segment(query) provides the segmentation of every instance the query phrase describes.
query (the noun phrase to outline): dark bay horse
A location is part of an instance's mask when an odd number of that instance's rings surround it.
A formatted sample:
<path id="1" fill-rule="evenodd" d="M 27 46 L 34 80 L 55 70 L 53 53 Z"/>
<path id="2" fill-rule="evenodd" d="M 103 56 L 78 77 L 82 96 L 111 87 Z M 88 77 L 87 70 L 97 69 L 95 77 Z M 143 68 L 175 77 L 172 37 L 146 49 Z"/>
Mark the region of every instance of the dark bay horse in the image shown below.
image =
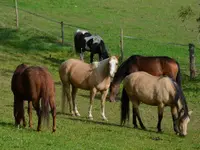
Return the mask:
<path id="1" fill-rule="evenodd" d="M 141 128 L 145 129 L 145 127 L 142 122 L 139 111 L 139 106 L 141 103 L 158 107 L 158 122 L 157 126 L 158 132 L 161 132 L 161 122 L 163 117 L 164 107 L 166 106 L 170 106 L 171 108 L 172 120 L 173 118 L 174 131 L 181 136 L 183 136 L 187 135 L 187 126 L 190 120 L 190 116 L 192 112 L 193 111 L 188 111 L 187 103 L 182 90 L 175 81 L 168 77 L 167 76 L 159 77 L 151 75 L 146 72 L 140 71 L 138 72 L 132 73 L 129 75 L 125 77 L 123 84 L 123 90 L 121 100 L 121 124 L 123 125 L 126 121 L 127 118 L 129 118 L 129 101 L 133 102 L 132 103 L 133 115 L 133 124 L 136 129 L 137 127 L 137 117 L 140 124 Z"/>
<path id="2" fill-rule="evenodd" d="M 76 99 L 76 94 L 79 88 L 80 89 L 86 90 L 90 91 L 90 104 L 88 114 L 89 119 L 93 119 L 92 113 L 92 109 L 94 98 L 97 92 L 101 92 L 101 113 L 103 120 L 108 120 L 105 116 L 105 100 L 108 93 L 109 88 L 111 80 L 111 78 L 115 76 L 114 75 L 117 69 L 118 65 L 118 58 L 114 56 L 110 56 L 112 57 L 103 60 L 99 62 L 94 62 L 91 64 L 89 64 L 77 59 L 70 59 L 62 63 L 60 67 L 59 72 L 60 78 L 62 82 L 63 91 L 62 92 L 62 112 L 64 112 L 66 97 L 69 105 L 70 113 L 72 113 L 72 115 L 80 116 L 80 115 L 77 108 Z M 73 111 L 71 105 L 71 104 L 71 100 L 73 103 Z M 70 92 L 70 89 L 72 89 L 72 92 Z"/>
<path id="3" fill-rule="evenodd" d="M 94 54 L 98 54 L 99 56 L 99 61 L 100 61 L 109 57 L 108 52 L 106 48 L 105 44 L 102 38 L 98 35 L 93 35 L 87 31 L 78 29 L 75 34 L 74 37 L 74 41 L 75 49 L 76 53 L 79 53 L 80 55 L 80 59 L 83 60 L 84 60 L 84 53 L 85 51 L 89 51 L 90 53 L 90 63 L 94 62 L 93 61 Z"/>
<path id="4" fill-rule="evenodd" d="M 109 97 L 110 101 L 115 101 L 115 98 L 119 91 L 121 81 L 128 75 L 131 73 L 139 71 L 144 71 L 150 73 L 151 75 L 158 76 L 162 76 L 166 75 L 170 77 L 177 82 L 180 87 L 181 87 L 181 79 L 180 68 L 179 63 L 175 60 L 169 57 L 165 56 L 147 56 L 133 55 L 126 60 L 119 66 L 117 71 L 110 86 L 110 95 Z"/>
<path id="5" fill-rule="evenodd" d="M 26 126 L 24 110 L 24 101 L 27 100 L 28 102 L 29 128 L 30 126 L 32 129 L 32 104 L 35 109 L 37 113 L 38 118 L 38 122 L 37 131 L 41 131 L 41 121 L 44 120 L 48 125 L 49 115 L 49 106 L 50 104 L 53 120 L 53 132 L 56 131 L 56 115 L 55 94 L 55 89 L 54 82 L 50 74 L 47 69 L 37 66 L 28 66 L 24 64 L 18 65 L 12 77 L 11 85 L 11 89 L 14 95 L 14 112 L 15 124 L 18 126 L 22 120 L 24 127 Z M 41 109 L 40 106 L 40 98 L 41 100 Z"/>

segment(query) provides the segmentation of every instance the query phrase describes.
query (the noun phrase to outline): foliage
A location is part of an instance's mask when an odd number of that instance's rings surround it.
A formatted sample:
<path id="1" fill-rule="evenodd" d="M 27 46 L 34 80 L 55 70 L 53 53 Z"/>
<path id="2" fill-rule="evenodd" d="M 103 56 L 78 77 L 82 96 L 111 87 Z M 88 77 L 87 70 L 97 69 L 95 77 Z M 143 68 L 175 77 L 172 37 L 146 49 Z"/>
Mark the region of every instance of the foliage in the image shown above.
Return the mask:
<path id="1" fill-rule="evenodd" d="M 182 6 L 179 10 L 179 17 L 181 18 L 182 22 L 183 22 L 188 19 L 192 16 L 194 16 L 195 13 L 193 11 L 191 7 L 192 6 L 188 6 L 184 7 Z M 198 16 L 196 20 L 199 24 L 200 22 L 200 16 Z M 198 31 L 200 32 L 200 24 L 198 27 Z"/>

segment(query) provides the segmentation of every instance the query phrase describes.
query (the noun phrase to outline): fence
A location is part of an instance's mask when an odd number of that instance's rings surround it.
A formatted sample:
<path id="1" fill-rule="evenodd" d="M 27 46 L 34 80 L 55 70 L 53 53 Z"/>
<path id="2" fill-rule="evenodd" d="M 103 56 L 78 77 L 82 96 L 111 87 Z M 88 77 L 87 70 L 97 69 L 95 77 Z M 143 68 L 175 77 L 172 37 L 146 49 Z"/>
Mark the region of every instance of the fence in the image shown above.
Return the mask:
<path id="1" fill-rule="evenodd" d="M 167 43 L 163 43 L 155 41 L 151 41 L 151 42 L 155 42 L 163 45 L 171 45 L 184 47 L 188 47 L 189 55 L 189 61 L 188 65 L 189 67 L 189 71 L 190 79 L 194 79 L 197 74 L 197 67 L 195 66 L 200 66 L 200 64 L 195 65 L 195 45 L 191 43 L 190 43 L 186 45 L 187 44 L 173 43 L 174 42 Z M 139 38 L 132 36 L 128 36 L 123 34 L 123 29 L 121 29 L 120 32 L 120 45 L 121 57 L 121 61 L 123 61 L 124 57 L 124 39 L 141 40 L 146 40 L 148 39 Z M 186 66 L 188 64 L 181 64 Z M 200 49 L 198 48 L 197 48 L 198 50 Z"/>
<path id="2" fill-rule="evenodd" d="M 15 16 L 13 12 L 11 17 L 15 18 L 16 22 L 16 26 L 17 30 L 21 25 L 27 26 L 31 28 L 33 28 L 53 37 L 57 38 L 59 42 L 63 45 L 67 44 L 73 46 L 72 42 L 66 42 L 68 41 L 72 41 L 73 34 L 75 28 L 79 28 L 88 30 L 87 28 L 74 25 L 68 24 L 62 21 L 60 21 L 41 15 L 25 10 L 21 8 L 18 8 L 17 3 L 15 3 L 15 6 L 8 6 L 10 5 L 4 6 L 11 9 L 15 8 Z M 200 66 L 198 63 L 195 67 L 194 47 L 195 46 L 193 46 L 189 48 L 190 55 L 189 53 L 190 62 L 187 64 L 182 64 L 183 68 L 187 70 L 188 70 L 186 66 L 189 66 L 190 75 L 191 79 L 195 77 L 196 75 L 196 66 Z M 124 58 L 124 51 L 126 50 L 124 42 L 124 39 L 139 40 L 144 41 L 148 41 L 147 39 L 139 38 L 132 36 L 123 35 L 123 30 L 121 30 L 120 33 L 120 48 L 121 60 L 125 59 Z M 188 47 L 188 44 L 168 43 L 161 43 L 156 41 L 152 41 L 148 40 L 151 42 L 168 45 L 180 46 L 184 47 Z M 43 19 L 39 21 L 44 25 L 42 26 L 36 27 L 38 26 L 31 21 L 34 20 L 38 20 L 38 18 Z M 51 31 L 45 29 L 44 30 L 45 26 L 50 26 Z M 24 19 L 20 20 L 20 17 Z M 20 13 L 20 15 L 17 14 Z M 26 16 L 29 15 L 29 17 Z M 74 30 L 69 30 L 72 29 Z"/>

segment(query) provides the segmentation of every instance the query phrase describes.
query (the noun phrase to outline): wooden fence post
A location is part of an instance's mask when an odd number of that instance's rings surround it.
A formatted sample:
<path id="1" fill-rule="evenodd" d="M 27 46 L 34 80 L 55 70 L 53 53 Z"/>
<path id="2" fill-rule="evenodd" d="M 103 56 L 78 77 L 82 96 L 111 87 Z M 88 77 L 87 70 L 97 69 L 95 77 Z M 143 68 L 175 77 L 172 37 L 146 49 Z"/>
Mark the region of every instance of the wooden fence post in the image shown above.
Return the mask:
<path id="1" fill-rule="evenodd" d="M 64 24 L 62 20 L 61 23 L 61 35 L 62 41 L 62 45 L 64 45 Z"/>
<path id="2" fill-rule="evenodd" d="M 121 63 L 123 61 L 124 53 L 124 49 L 123 36 L 123 29 L 121 27 L 120 34 L 120 50 L 121 54 L 120 61 Z"/>
<path id="3" fill-rule="evenodd" d="M 189 53 L 190 67 L 190 79 L 194 79 L 195 75 L 196 77 L 196 72 L 195 67 L 196 69 L 195 64 L 195 60 L 194 51 L 195 47 L 193 43 L 192 45 L 190 42 L 189 47 Z"/>
<path id="4" fill-rule="evenodd" d="M 19 23 L 18 12 L 18 7 L 17 0 L 15 0 L 15 5 L 16 19 L 16 27 L 17 31 L 19 27 Z"/>

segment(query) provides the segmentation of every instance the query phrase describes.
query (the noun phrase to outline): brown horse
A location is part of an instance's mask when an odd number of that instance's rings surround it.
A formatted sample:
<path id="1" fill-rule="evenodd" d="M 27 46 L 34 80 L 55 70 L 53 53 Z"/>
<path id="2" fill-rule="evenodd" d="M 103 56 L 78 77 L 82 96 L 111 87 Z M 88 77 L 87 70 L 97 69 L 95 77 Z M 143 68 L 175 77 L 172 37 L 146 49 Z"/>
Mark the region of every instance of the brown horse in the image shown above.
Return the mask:
<path id="1" fill-rule="evenodd" d="M 93 119 L 92 112 L 92 110 L 93 100 L 95 96 L 97 91 L 100 91 L 102 96 L 101 97 L 101 106 L 102 112 L 101 114 L 104 120 L 108 120 L 105 116 L 105 100 L 107 95 L 111 80 L 111 77 L 114 77 L 114 75 L 117 69 L 118 59 L 117 57 L 113 56 L 110 57 L 99 62 L 95 62 L 91 64 L 88 64 L 82 61 L 75 59 L 70 59 L 62 63 L 59 70 L 60 78 L 62 82 L 63 89 L 62 106 L 62 112 L 64 112 L 66 97 L 67 96 L 70 112 L 74 115 L 80 116 L 79 112 L 78 112 L 75 99 L 78 88 L 91 91 L 90 92 L 90 100 L 89 115 L 89 119 Z M 71 108 L 70 86 L 72 86 L 72 92 L 73 112 Z"/>
<path id="2" fill-rule="evenodd" d="M 49 109 L 49 105 L 50 105 L 52 113 L 53 121 L 53 132 L 56 131 L 56 114 L 55 95 L 55 91 L 54 82 L 50 74 L 47 69 L 40 67 L 28 66 L 24 64 L 20 64 L 16 69 L 13 75 L 11 83 L 11 89 L 14 95 L 14 111 L 15 123 L 17 126 L 20 125 L 20 122 L 23 121 L 24 128 L 26 125 L 24 111 L 24 101 L 27 100 L 28 102 L 29 128 L 30 126 L 32 129 L 32 104 L 35 109 L 37 113 L 38 118 L 38 122 L 37 131 L 41 131 L 41 122 L 44 118 L 47 124 L 48 123 Z M 41 100 L 41 109 L 40 106 L 40 98 Z"/>
<path id="3" fill-rule="evenodd" d="M 165 56 L 149 56 L 149 57 L 137 55 L 133 55 L 130 57 L 120 65 L 116 73 L 110 86 L 110 98 L 109 96 L 110 101 L 115 101 L 115 98 L 119 91 L 120 84 L 121 82 L 125 77 L 131 73 L 139 71 L 144 71 L 149 73 L 152 75 L 157 76 L 161 76 L 166 75 L 170 77 L 177 82 L 180 87 L 181 87 L 181 79 L 179 63 L 173 59 Z"/>
<path id="4" fill-rule="evenodd" d="M 140 103 L 144 103 L 145 104 L 154 106 L 158 106 L 158 122 L 157 126 L 158 132 L 161 132 L 161 122 L 163 117 L 164 107 L 166 106 L 170 106 L 173 120 L 174 130 L 177 134 L 184 136 L 187 134 L 187 125 L 190 120 L 191 110 L 189 113 L 188 110 L 187 103 L 181 88 L 170 78 L 166 76 L 164 77 L 159 77 L 153 76 L 145 72 L 134 72 L 136 73 L 132 73 L 126 77 L 125 77 L 123 85 L 123 90 L 121 100 L 121 124 L 124 124 L 129 116 L 129 101 L 133 102 L 132 103 L 133 113 L 133 123 L 135 128 L 137 128 L 137 122 L 136 117 L 138 118 L 140 125 L 144 130 L 146 128 L 145 127 L 142 122 L 140 116 L 138 106 L 139 108 Z"/>

